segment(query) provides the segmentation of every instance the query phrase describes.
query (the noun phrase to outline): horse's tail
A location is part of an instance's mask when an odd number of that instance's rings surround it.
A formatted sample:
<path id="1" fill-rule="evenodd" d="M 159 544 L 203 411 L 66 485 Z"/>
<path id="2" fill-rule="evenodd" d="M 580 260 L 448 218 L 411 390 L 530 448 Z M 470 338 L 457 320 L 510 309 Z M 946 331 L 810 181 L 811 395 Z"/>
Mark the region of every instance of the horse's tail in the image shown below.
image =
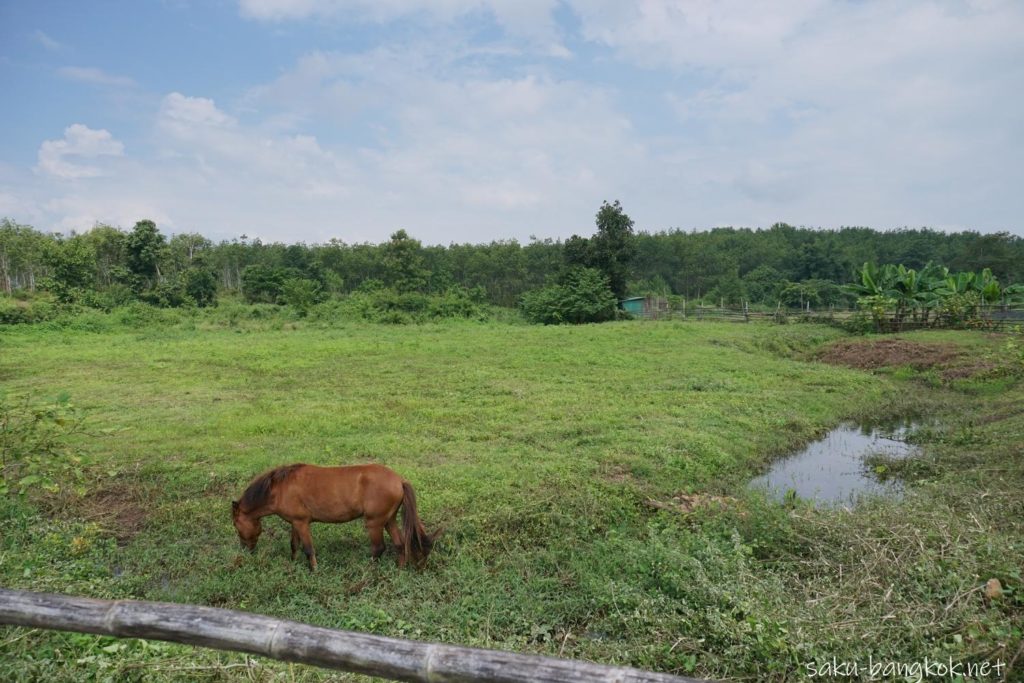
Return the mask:
<path id="1" fill-rule="evenodd" d="M 407 560 L 411 558 L 416 562 L 424 562 L 432 549 L 432 539 L 425 529 L 417 513 L 415 492 L 411 484 L 403 481 L 403 553 Z"/>

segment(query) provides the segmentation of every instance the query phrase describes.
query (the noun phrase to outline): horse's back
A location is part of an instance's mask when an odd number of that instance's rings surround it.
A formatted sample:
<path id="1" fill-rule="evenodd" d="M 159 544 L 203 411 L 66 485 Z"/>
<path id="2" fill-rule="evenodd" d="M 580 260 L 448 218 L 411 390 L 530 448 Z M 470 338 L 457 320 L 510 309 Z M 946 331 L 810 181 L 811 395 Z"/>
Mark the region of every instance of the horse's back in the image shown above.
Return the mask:
<path id="1" fill-rule="evenodd" d="M 291 481 L 290 491 L 285 493 L 283 502 L 297 514 L 307 512 L 311 518 L 321 521 L 347 521 L 363 516 L 372 517 L 393 514 L 402 500 L 404 479 L 392 470 L 380 464 L 329 467 L 306 465 L 296 471 Z"/>

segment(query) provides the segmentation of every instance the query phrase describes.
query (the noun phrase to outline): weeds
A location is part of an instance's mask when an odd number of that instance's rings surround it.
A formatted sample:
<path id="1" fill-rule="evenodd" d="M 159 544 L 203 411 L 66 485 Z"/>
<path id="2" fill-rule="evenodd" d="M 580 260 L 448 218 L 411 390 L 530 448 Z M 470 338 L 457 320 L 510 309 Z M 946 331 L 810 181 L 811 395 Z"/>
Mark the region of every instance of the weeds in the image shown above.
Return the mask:
<path id="1" fill-rule="evenodd" d="M 71 445 L 75 436 L 83 432 L 84 418 L 66 393 L 61 393 L 51 402 L 36 401 L 26 396 L 0 395 L 0 495 L 4 495 L 12 488 L 22 494 L 34 487 L 39 487 L 50 493 L 57 493 L 62 483 L 81 484 L 80 469 L 82 458 Z"/>

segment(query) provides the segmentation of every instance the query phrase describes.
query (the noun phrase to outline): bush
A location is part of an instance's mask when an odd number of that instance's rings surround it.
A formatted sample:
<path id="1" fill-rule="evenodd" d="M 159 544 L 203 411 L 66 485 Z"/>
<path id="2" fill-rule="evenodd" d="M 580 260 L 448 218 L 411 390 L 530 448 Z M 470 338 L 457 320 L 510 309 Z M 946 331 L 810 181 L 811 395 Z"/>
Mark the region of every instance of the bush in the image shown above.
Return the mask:
<path id="1" fill-rule="evenodd" d="M 313 305 L 319 300 L 321 293 L 320 284 L 314 280 L 299 278 L 289 278 L 282 283 L 281 299 L 296 310 L 300 316 L 306 316 Z"/>
<path id="2" fill-rule="evenodd" d="M 114 282 L 106 291 L 88 290 L 83 290 L 80 303 L 85 306 L 109 312 L 118 307 L 126 305 L 135 300 L 135 295 L 132 289 L 126 285 Z"/>
<path id="3" fill-rule="evenodd" d="M 937 309 L 937 318 L 949 327 L 965 327 L 973 320 L 977 318 L 977 314 L 981 299 L 977 292 L 952 293 L 942 299 Z"/>
<path id="4" fill-rule="evenodd" d="M 256 265 L 249 265 L 242 271 L 241 282 L 243 296 L 250 303 L 277 303 L 281 295 L 286 277 L 285 269 Z"/>
<path id="5" fill-rule="evenodd" d="M 235 297 L 226 297 L 218 301 L 215 307 L 205 309 L 197 320 L 209 325 L 219 327 L 234 328 L 248 326 L 254 321 L 265 321 L 279 318 L 283 321 L 286 310 L 277 305 L 267 304 L 247 304 Z"/>
<path id="6" fill-rule="evenodd" d="M 558 284 L 528 292 L 522 296 L 522 308 L 525 316 L 531 322 L 545 324 L 576 324 L 605 321 L 615 319 L 617 314 L 617 300 L 610 288 L 607 277 L 597 270 L 589 268 L 573 268 L 565 273 Z"/>
<path id="7" fill-rule="evenodd" d="M 86 308 L 75 311 L 68 311 L 46 325 L 52 328 L 64 330 L 72 330 L 96 333 L 108 332 L 116 328 L 117 322 L 111 314 L 93 309 Z"/>
<path id="8" fill-rule="evenodd" d="M 187 294 L 184 283 L 178 278 L 163 280 L 159 283 L 142 297 L 143 301 L 162 308 L 176 308 L 194 302 Z"/>
<path id="9" fill-rule="evenodd" d="M 172 325 L 181 321 L 181 313 L 155 307 L 142 302 L 133 302 L 128 305 L 115 310 L 113 314 L 118 323 L 131 328 L 142 328 L 154 325 Z"/>
<path id="10" fill-rule="evenodd" d="M 430 311 L 432 317 L 438 319 L 449 318 L 485 321 L 488 315 L 483 303 L 486 294 L 482 287 L 476 287 L 471 289 L 461 286 L 452 286 L 440 296 L 432 297 Z"/>
<path id="11" fill-rule="evenodd" d="M 29 301 L 16 300 L 8 297 L 0 297 L 0 325 L 29 324 L 50 320 L 56 317 L 60 311 L 59 307 L 49 298 L 39 298 Z"/>
<path id="12" fill-rule="evenodd" d="M 82 431 L 83 417 L 64 393 L 51 402 L 0 394 L 0 460 L 0 495 L 4 495 L 13 484 L 22 492 L 35 485 L 40 485 L 53 493 L 59 486 L 49 476 L 59 470 L 64 476 L 55 478 L 66 480 L 75 470 L 80 460 L 75 457 L 68 444 L 70 437 Z"/>
<path id="13" fill-rule="evenodd" d="M 208 270 L 200 268 L 190 268 L 182 273 L 182 280 L 185 292 L 198 307 L 212 306 L 216 303 L 217 285 L 215 278 Z"/>
<path id="14" fill-rule="evenodd" d="M 417 292 L 399 292 L 390 288 L 372 287 L 355 291 L 344 299 L 329 301 L 310 309 L 309 318 L 316 321 L 331 321 L 343 318 L 386 324 L 413 324 L 450 319 L 474 320 L 481 321 L 490 319 L 488 308 L 482 303 L 483 289 L 477 288 L 452 287 L 441 295 L 429 295 Z"/>

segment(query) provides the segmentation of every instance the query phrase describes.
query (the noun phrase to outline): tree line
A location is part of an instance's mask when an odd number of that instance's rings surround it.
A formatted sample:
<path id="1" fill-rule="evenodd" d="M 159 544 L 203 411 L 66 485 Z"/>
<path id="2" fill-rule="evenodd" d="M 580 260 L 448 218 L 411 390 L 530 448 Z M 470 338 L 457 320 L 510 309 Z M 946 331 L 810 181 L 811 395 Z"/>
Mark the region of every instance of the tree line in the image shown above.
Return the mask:
<path id="1" fill-rule="evenodd" d="M 864 227 L 818 230 L 779 223 L 765 229 L 723 227 L 704 231 L 637 232 L 618 202 L 604 203 L 597 213 L 595 234 L 562 240 L 532 239 L 524 245 L 514 240 L 498 240 L 483 244 L 425 245 L 401 229 L 381 244 L 347 243 L 337 238 L 319 244 L 267 242 L 247 236 L 216 242 L 194 232 L 165 236 L 151 220 L 141 220 L 129 231 L 102 224 L 80 234 L 47 233 L 8 219 L 0 220 L 0 289 L 7 294 L 46 290 L 61 300 L 105 308 L 140 299 L 160 306 L 209 305 L 219 293 L 238 293 L 251 302 L 315 301 L 329 296 L 384 289 L 401 293 L 442 294 L 458 287 L 489 304 L 519 306 L 528 292 L 591 283 L 597 273 L 614 297 L 655 294 L 734 304 L 744 301 L 768 305 L 825 305 L 852 302 L 857 296 L 846 286 L 860 281 L 864 263 L 897 263 L 920 271 L 930 264 L 941 264 L 952 271 L 980 272 L 986 267 L 1004 286 L 1024 282 L 1024 238 L 1007 233 L 983 234 L 972 231 L 945 233 L 926 228 L 879 231 Z"/>

